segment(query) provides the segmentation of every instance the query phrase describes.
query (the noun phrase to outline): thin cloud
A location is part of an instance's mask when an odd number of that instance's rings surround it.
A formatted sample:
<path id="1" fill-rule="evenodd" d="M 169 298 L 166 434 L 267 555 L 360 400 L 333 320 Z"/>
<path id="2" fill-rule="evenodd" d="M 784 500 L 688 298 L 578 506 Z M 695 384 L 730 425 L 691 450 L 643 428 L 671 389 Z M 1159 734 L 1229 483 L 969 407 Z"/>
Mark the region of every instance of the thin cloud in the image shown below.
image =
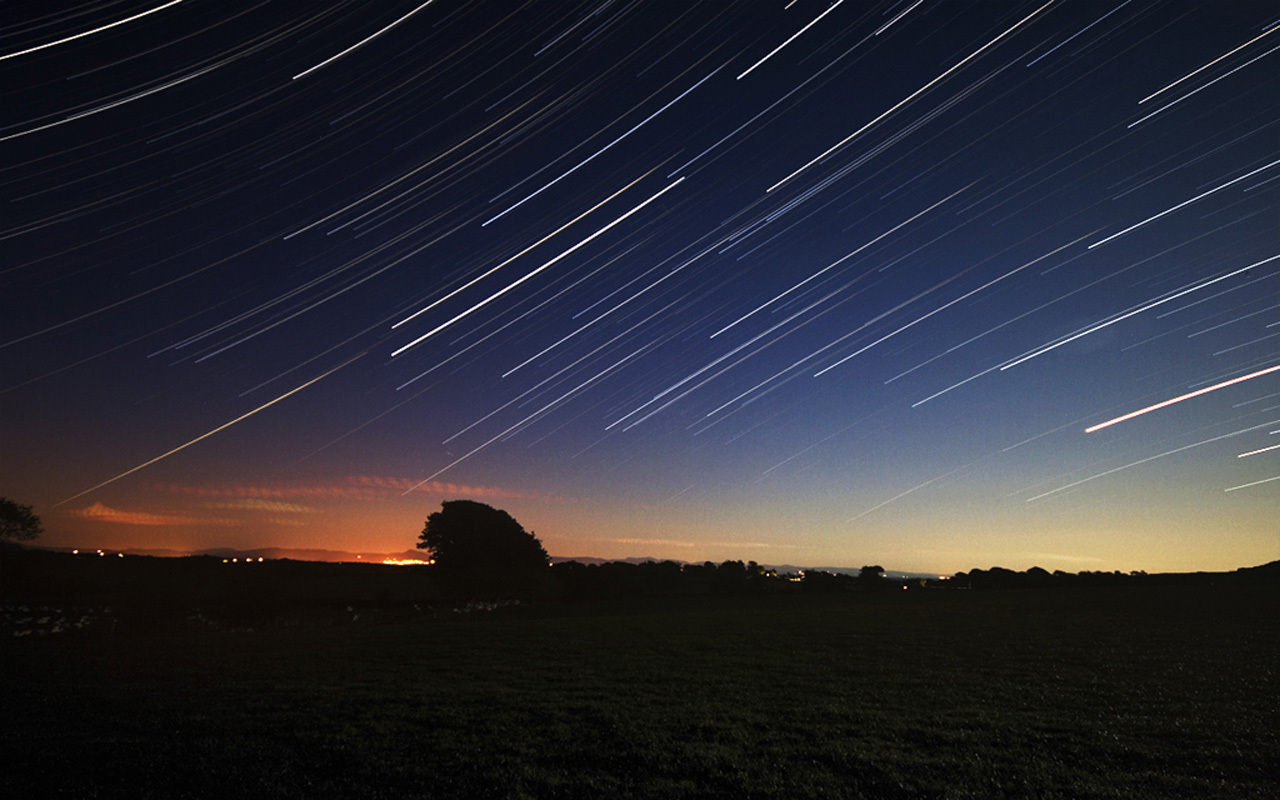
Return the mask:
<path id="1" fill-rule="evenodd" d="M 201 503 L 202 507 L 211 509 L 241 511 L 282 513 L 318 513 L 320 509 L 295 503 L 251 497 L 246 497 L 229 500 Z"/>
<path id="2" fill-rule="evenodd" d="M 549 493 L 525 490 L 504 486 L 469 485 L 440 481 L 419 482 L 413 479 L 373 476 L 353 476 L 345 479 L 355 486 L 374 487 L 400 493 L 412 488 L 419 494 L 429 494 L 452 497 L 504 499 L 562 500 L 557 496 Z"/>
<path id="3" fill-rule="evenodd" d="M 207 498 L 233 498 L 238 501 L 258 500 L 279 502 L 286 506 L 291 505 L 286 501 L 307 500 L 376 501 L 398 497 L 409 488 L 417 487 L 416 493 L 448 499 L 507 500 L 514 499 L 565 502 L 564 498 L 549 493 L 525 490 L 506 486 L 470 485 L 439 481 L 430 481 L 421 484 L 413 478 L 362 475 L 345 477 L 329 481 L 256 484 L 195 485 L 171 483 L 155 485 L 159 490 L 178 495 Z M 303 506 L 296 508 L 252 508 L 246 505 L 245 510 L 287 511 L 302 510 Z"/>
<path id="4" fill-rule="evenodd" d="M 142 511 L 134 511 L 111 508 L 98 501 L 91 505 L 80 509 L 72 509 L 68 513 L 79 518 L 91 521 L 141 526 L 177 526 L 238 525 L 237 521 L 228 519 L 195 517 L 178 514 L 159 514 Z"/>
<path id="5" fill-rule="evenodd" d="M 688 548 L 699 547 L 752 548 L 786 549 L 793 548 L 798 545 L 769 542 L 752 542 L 698 541 L 651 538 L 595 538 L 594 541 L 622 544 L 632 544 L 650 546 L 671 546 Z"/>
<path id="6" fill-rule="evenodd" d="M 1079 556 L 1075 556 L 1063 554 L 1049 553 L 1023 553 L 1022 556 L 1035 559 L 1041 559 L 1047 561 L 1058 561 L 1088 563 L 1101 563 L 1105 560 L 1099 557 Z"/>

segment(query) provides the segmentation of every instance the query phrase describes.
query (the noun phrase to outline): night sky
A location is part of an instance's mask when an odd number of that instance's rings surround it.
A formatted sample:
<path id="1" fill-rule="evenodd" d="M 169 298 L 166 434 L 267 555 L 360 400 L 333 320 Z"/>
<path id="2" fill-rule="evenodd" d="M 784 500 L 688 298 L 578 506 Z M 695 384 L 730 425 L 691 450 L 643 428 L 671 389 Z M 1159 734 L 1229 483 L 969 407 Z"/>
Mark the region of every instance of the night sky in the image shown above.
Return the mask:
<path id="1" fill-rule="evenodd" d="M 41 545 L 116 548 L 313 547 L 385 553 L 412 548 L 426 516 L 448 499 L 476 499 L 508 510 L 555 555 L 643 556 L 951 572 L 981 565 L 1073 571 L 1230 569 L 1280 558 L 1280 6 L 1272 2 L 660 2 L 244 2 L 8 3 L 0 41 L 0 297 L 0 495 L 32 505 L 46 527 Z M 1086 428 L 1195 394 L 1092 432 Z"/>

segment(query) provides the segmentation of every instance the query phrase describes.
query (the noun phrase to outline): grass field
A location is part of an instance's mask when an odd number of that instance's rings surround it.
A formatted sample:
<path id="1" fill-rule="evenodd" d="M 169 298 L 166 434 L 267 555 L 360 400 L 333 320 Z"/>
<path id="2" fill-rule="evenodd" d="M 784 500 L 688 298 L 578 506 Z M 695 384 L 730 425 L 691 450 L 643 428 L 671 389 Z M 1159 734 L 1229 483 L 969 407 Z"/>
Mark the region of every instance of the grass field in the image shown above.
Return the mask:
<path id="1" fill-rule="evenodd" d="M 1280 595 L 1269 585 L 1090 587 L 1048 590 L 946 591 L 669 598 L 555 605 L 523 605 L 462 614 L 401 607 L 339 609 L 284 628 L 94 625 L 67 635 L 9 637 L 0 644 L 5 759 L 0 785 L 4 797 L 769 797 L 894 797 L 1231 798 L 1280 796 Z"/>

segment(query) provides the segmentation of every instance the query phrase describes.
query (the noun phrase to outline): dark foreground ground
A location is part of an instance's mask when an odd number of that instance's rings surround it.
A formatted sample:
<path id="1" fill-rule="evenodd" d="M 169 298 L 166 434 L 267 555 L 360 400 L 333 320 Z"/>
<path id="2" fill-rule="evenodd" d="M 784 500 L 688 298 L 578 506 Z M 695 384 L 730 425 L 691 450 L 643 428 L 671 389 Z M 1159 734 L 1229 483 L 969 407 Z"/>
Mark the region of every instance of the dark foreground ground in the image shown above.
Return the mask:
<path id="1" fill-rule="evenodd" d="M 251 626 L 184 607 L 147 611 L 136 592 L 117 606 L 70 585 L 30 606 L 8 599 L 0 653 L 3 738 L 0 797 L 641 797 L 1268 798 L 1280 796 L 1280 592 L 1265 583 L 1211 585 L 1166 586 L 680 597 L 449 608 L 360 595 L 369 605 L 323 602 L 308 613 L 259 615 Z M 245 582 L 246 604 L 271 593 Z"/>

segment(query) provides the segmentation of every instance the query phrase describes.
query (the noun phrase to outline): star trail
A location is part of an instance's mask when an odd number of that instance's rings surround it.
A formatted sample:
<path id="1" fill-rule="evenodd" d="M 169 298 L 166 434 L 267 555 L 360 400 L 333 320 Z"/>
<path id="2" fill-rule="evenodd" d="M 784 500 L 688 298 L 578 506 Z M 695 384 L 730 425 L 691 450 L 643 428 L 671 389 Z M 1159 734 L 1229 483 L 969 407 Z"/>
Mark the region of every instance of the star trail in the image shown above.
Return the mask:
<path id="1" fill-rule="evenodd" d="M 952 571 L 977 566 L 1170 570 L 1232 568 L 1280 558 L 1280 60 L 1280 10 L 1269 2 L 827 2 L 236 2 L 121 2 L 15 5 L 0 32 L 0 188 L 0 278 L 6 310 L 0 328 L 0 494 L 35 506 L 51 546 L 172 548 L 295 546 L 392 552 L 408 548 L 442 499 L 495 498 L 558 555 L 645 556 Z"/>

